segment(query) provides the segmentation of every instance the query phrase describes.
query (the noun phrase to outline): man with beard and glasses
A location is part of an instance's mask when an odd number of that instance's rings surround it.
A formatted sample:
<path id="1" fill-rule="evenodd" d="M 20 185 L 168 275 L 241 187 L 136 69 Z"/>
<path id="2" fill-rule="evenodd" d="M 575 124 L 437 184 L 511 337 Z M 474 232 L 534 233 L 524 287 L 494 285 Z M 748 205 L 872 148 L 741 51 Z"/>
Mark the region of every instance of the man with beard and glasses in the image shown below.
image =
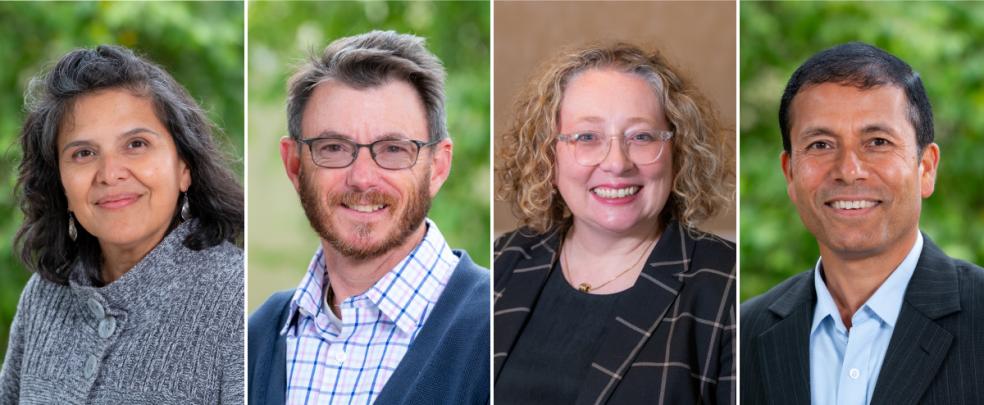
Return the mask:
<path id="1" fill-rule="evenodd" d="M 984 404 L 984 268 L 949 257 L 918 229 L 922 204 L 934 191 L 941 150 L 934 140 L 933 114 L 920 77 L 907 63 L 881 49 L 862 43 L 850 43 L 827 49 L 811 57 L 793 73 L 782 97 L 779 114 L 784 149 L 780 158 L 789 196 L 807 229 L 816 237 L 821 256 L 814 267 L 745 302 L 741 308 L 741 404 Z"/>
<path id="2" fill-rule="evenodd" d="M 288 110 L 289 137 L 281 139 L 280 150 L 286 172 L 297 191 L 307 217 L 322 240 L 298 289 L 275 294 L 249 318 L 248 370 L 250 404 L 372 404 L 487 403 L 489 396 L 489 271 L 476 265 L 463 250 L 451 250 L 435 223 L 426 218 L 432 200 L 450 173 L 453 146 L 447 134 L 444 103 L 444 70 L 439 60 L 425 48 L 422 37 L 378 31 L 336 40 L 299 69 L 289 81 Z"/>

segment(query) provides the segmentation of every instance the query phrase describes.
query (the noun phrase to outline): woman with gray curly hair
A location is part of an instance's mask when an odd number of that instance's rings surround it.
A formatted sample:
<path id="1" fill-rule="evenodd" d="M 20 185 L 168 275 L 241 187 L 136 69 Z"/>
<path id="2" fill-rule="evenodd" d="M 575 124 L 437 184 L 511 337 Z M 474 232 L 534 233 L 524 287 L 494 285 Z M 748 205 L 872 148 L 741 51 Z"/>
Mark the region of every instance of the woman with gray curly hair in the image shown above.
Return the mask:
<path id="1" fill-rule="evenodd" d="M 520 95 L 512 124 L 504 134 L 496 165 L 498 198 L 510 202 L 523 227 L 502 236 L 496 241 L 494 266 L 495 314 L 494 369 L 497 404 L 551 403 L 734 403 L 735 245 L 694 228 L 733 201 L 734 166 L 727 133 L 706 101 L 657 53 L 644 51 L 630 44 L 618 43 L 566 51 L 548 62 Z"/>

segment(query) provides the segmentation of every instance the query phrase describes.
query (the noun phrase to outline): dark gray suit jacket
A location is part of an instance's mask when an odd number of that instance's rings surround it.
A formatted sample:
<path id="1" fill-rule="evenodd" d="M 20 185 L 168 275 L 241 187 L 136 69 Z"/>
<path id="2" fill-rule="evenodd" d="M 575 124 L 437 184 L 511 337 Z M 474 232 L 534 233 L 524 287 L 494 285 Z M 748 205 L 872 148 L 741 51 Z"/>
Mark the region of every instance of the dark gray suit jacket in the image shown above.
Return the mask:
<path id="1" fill-rule="evenodd" d="M 917 404 L 975 405 L 984 403 L 984 268 L 948 257 L 924 234 L 924 245 L 915 270 L 905 293 L 901 310 L 871 400 L 871 405 L 890 404 L 894 405 Z M 749 300 L 741 305 L 741 383 L 741 404 L 810 404 L 809 336 L 816 300 L 813 269 L 789 279 L 762 295 Z"/>

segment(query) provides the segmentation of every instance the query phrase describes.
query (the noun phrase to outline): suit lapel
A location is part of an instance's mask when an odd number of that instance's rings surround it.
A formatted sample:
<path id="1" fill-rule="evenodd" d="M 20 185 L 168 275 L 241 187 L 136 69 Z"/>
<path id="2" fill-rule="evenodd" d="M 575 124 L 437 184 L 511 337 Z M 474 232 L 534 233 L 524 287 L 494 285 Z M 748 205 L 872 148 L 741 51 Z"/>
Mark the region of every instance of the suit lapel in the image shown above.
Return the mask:
<path id="1" fill-rule="evenodd" d="M 809 404 L 811 400 L 810 392 L 809 351 L 809 337 L 815 303 L 815 289 L 813 283 L 814 278 L 811 271 L 807 277 L 802 277 L 800 281 L 769 307 L 770 311 L 781 318 L 775 325 L 758 336 L 751 343 L 760 363 L 765 372 L 760 375 L 766 380 L 764 386 L 774 388 L 765 394 L 772 404 Z"/>
<path id="2" fill-rule="evenodd" d="M 877 381 L 871 404 L 914 404 L 919 401 L 938 371 L 953 341 L 953 335 L 937 324 L 934 320 L 960 311 L 958 276 L 951 260 L 924 235 L 924 246 L 915 270 L 906 290 L 904 301 Z"/>
<path id="3" fill-rule="evenodd" d="M 557 259 L 557 249 L 563 236 L 562 226 L 548 234 L 540 241 L 528 247 L 506 247 L 506 249 L 518 249 L 521 257 L 515 264 L 511 273 L 503 283 L 503 287 L 496 286 L 494 308 L 494 321 L 495 325 L 493 351 L 494 377 L 496 379 L 519 334 L 526 324 L 547 279 Z"/>
<path id="4" fill-rule="evenodd" d="M 689 269 L 690 258 L 694 245 L 693 240 L 686 236 L 682 227 L 674 221 L 669 224 L 648 259 L 647 264 L 634 286 L 617 299 L 613 316 L 606 326 L 603 340 L 580 389 L 576 404 L 600 404 L 608 400 L 658 325 L 669 312 L 683 284 L 677 275 Z"/>

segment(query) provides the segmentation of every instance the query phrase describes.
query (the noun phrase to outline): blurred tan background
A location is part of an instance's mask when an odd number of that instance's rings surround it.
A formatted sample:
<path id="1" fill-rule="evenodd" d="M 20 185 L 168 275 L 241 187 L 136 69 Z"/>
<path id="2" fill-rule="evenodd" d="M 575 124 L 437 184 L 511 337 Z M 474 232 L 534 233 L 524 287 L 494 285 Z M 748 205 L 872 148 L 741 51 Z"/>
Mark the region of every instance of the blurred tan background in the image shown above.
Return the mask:
<path id="1" fill-rule="evenodd" d="M 606 40 L 619 40 L 633 43 L 647 49 L 656 48 L 711 101 L 723 122 L 733 133 L 736 126 L 736 2 L 498 2 L 494 3 L 494 108 L 493 117 L 495 140 L 497 146 L 511 116 L 516 95 L 540 64 L 562 48 Z M 729 211 L 702 224 L 701 228 L 732 240 L 736 238 L 736 217 L 733 205 Z M 507 202 L 494 201 L 494 231 L 497 235 L 515 228 L 517 224 Z"/>

